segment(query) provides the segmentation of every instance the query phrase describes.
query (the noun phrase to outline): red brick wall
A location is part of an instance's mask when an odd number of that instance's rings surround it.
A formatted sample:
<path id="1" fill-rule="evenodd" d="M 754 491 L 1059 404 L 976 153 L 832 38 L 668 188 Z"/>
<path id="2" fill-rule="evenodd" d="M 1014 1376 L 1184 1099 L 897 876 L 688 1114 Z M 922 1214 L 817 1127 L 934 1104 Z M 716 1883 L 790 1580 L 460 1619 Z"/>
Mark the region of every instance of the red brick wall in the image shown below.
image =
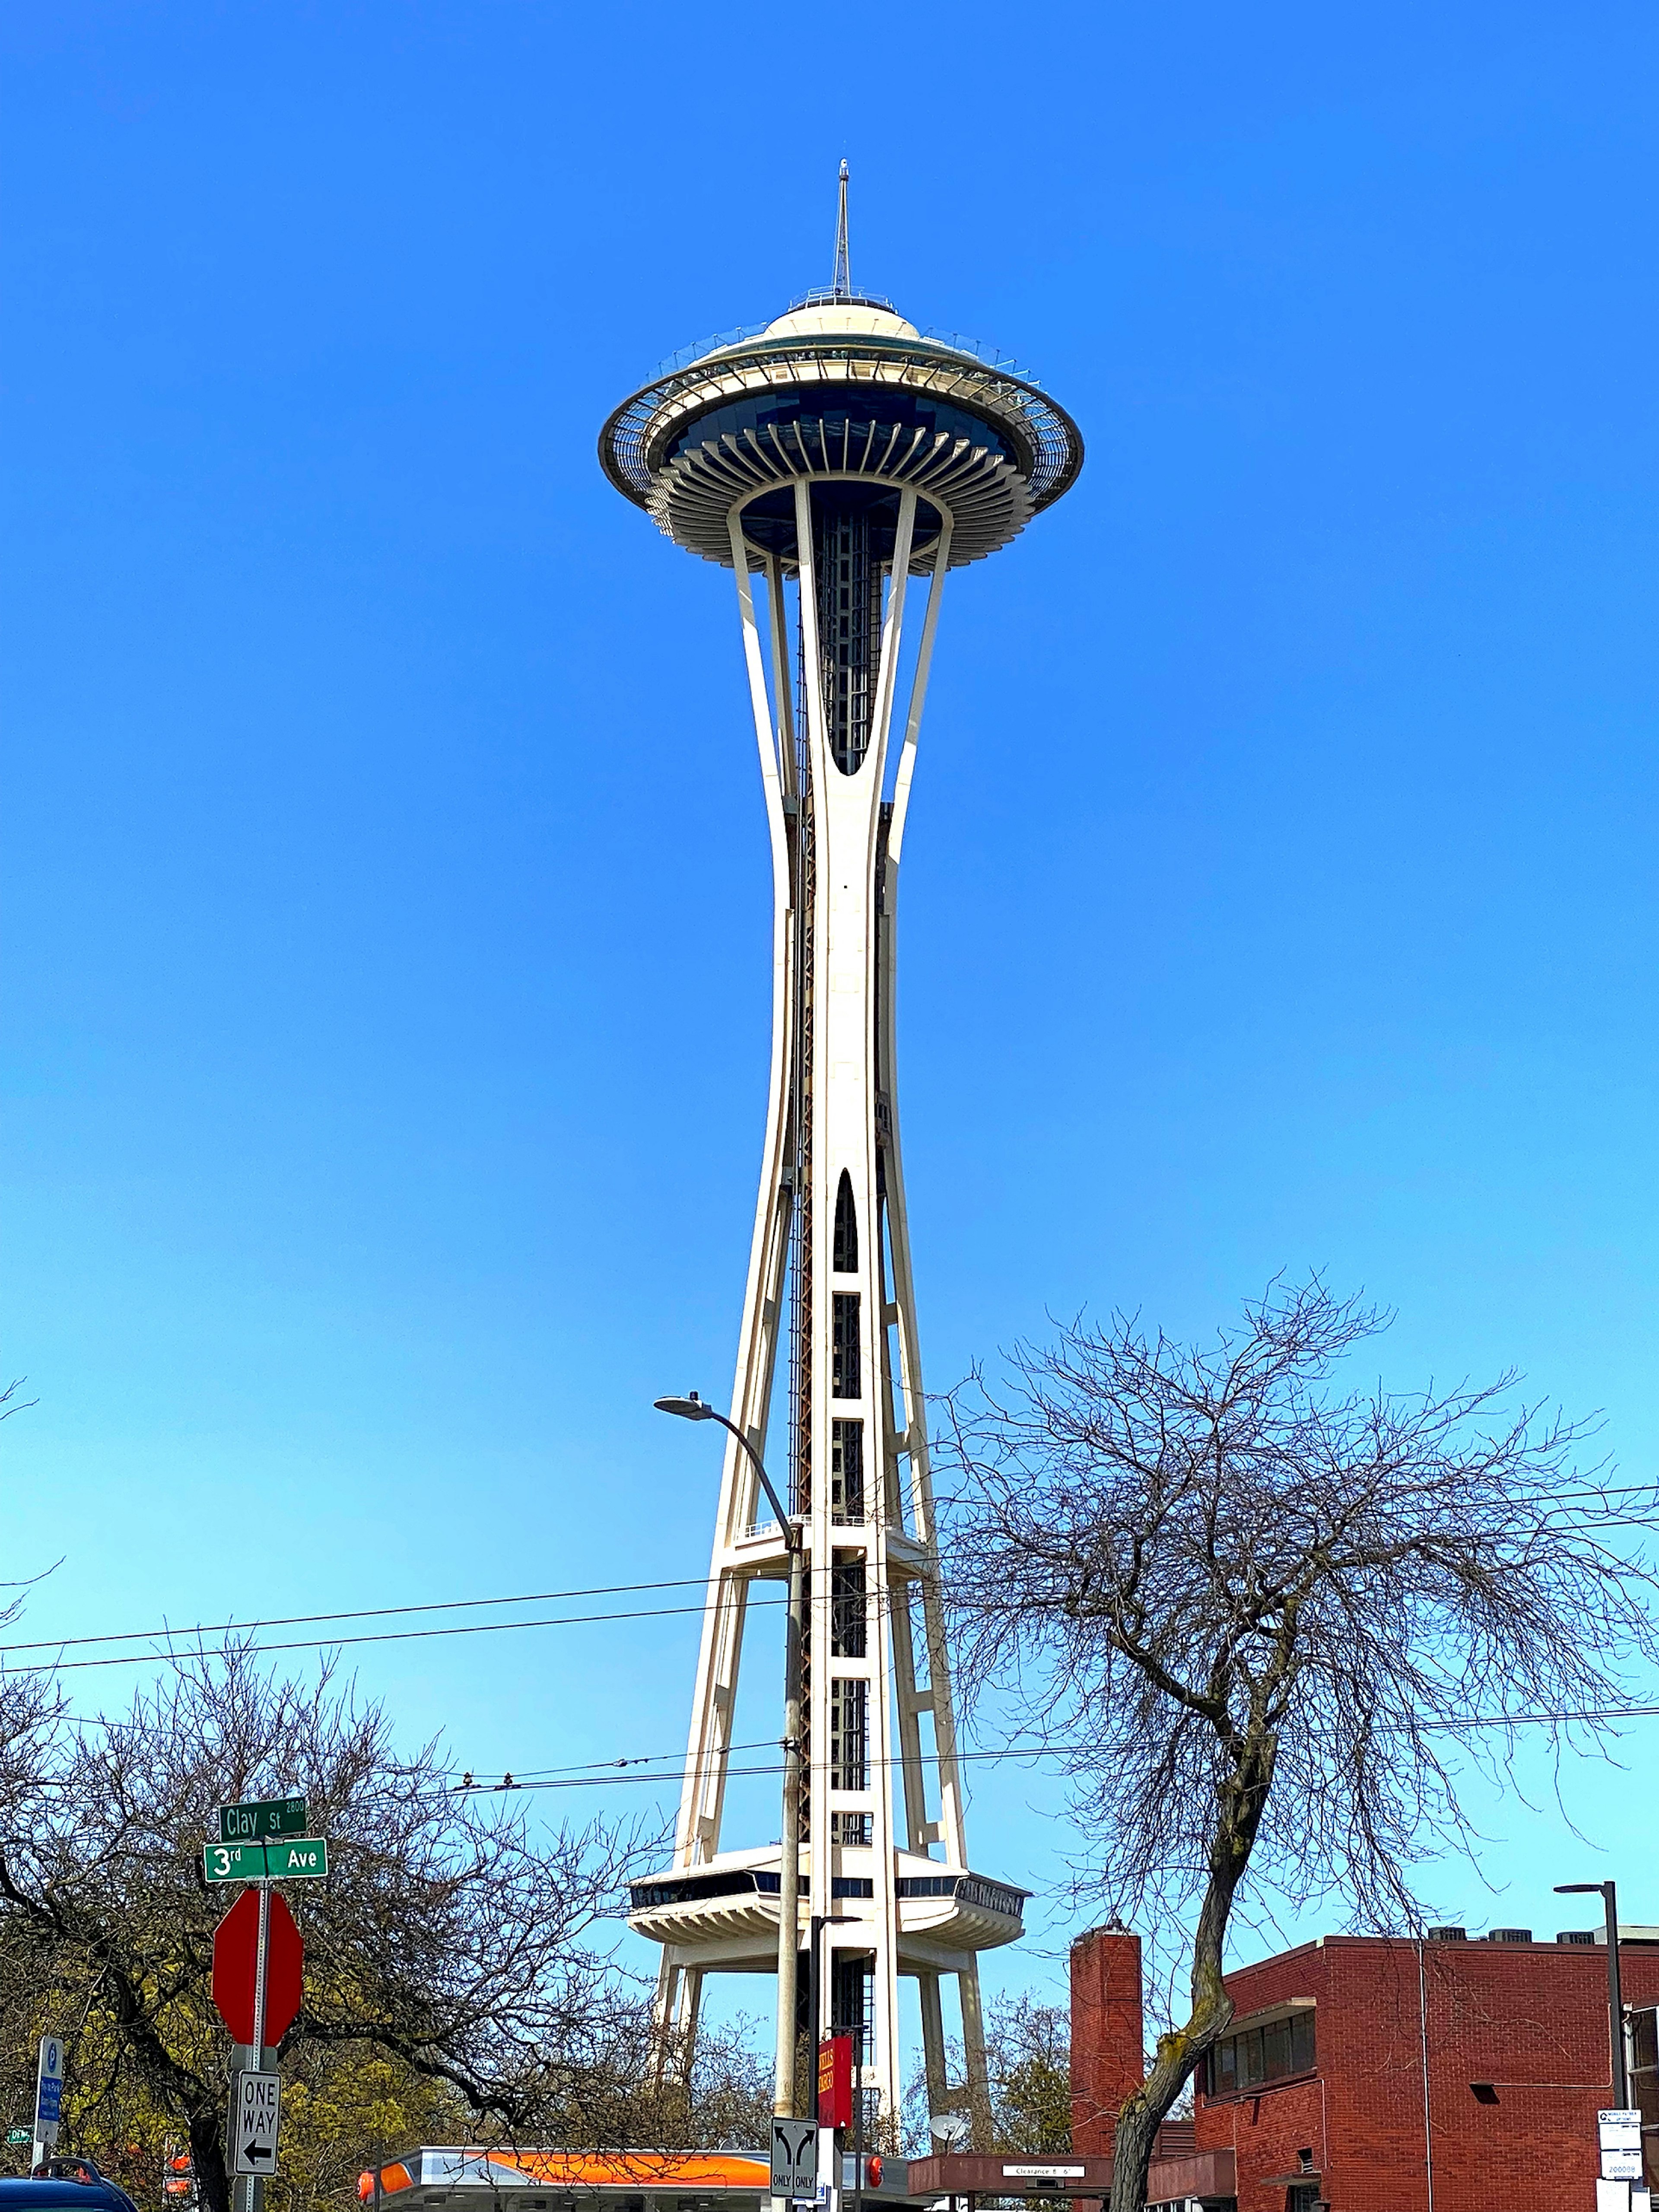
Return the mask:
<path id="1" fill-rule="evenodd" d="M 1138 1936 L 1121 1930 L 1097 1929 L 1078 1938 L 1070 1953 L 1073 2148 L 1079 2154 L 1110 2155 L 1116 2114 L 1125 2097 L 1144 2080 L 1141 1945 Z"/>
<path id="2" fill-rule="evenodd" d="M 1200 2148 L 1233 2148 L 1238 2165 L 1238 2212 L 1283 2212 L 1283 2186 L 1268 2187 L 1262 2178 L 1294 2170 L 1298 2150 L 1312 2148 L 1333 2212 L 1427 2212 L 1422 2043 L 1426 2022 L 1435 2212 L 1552 2212 L 1594 2203 L 1596 2110 L 1610 2100 L 1605 1951 L 1549 1945 L 1431 1944 L 1417 1946 L 1383 1939 L 1330 1938 L 1229 1974 L 1228 1988 L 1241 2014 L 1301 1996 L 1316 2000 L 1316 2074 L 1225 2100 L 1200 2100 L 1196 2127 Z M 1625 1996 L 1632 2003 L 1659 2002 L 1659 1946 L 1621 1948 Z M 1477 2100 L 1471 2084 L 1492 2084 L 1496 2102 Z"/>

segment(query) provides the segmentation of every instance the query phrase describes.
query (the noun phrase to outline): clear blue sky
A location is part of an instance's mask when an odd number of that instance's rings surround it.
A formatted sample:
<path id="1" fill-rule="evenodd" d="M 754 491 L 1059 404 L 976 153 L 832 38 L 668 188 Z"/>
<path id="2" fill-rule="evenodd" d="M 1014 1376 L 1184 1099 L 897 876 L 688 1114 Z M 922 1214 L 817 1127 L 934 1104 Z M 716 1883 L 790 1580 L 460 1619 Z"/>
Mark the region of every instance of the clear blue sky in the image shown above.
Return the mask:
<path id="1" fill-rule="evenodd" d="M 705 1563 L 715 1452 L 648 1410 L 659 1389 L 727 1390 L 760 1140 L 768 955 L 766 850 L 727 577 L 678 555 L 601 479 L 592 447 L 605 411 L 684 341 L 772 313 L 829 273 L 836 163 L 853 163 L 854 274 L 928 325 L 999 339 L 1075 412 L 1091 457 L 1069 499 L 949 592 L 905 860 L 904 1112 L 928 1376 L 938 1389 L 1054 1310 L 1135 1303 L 1176 1330 L 1206 1329 L 1277 1268 L 1316 1266 L 1399 1308 L 1387 1366 L 1402 1383 L 1517 1365 L 1576 1413 L 1599 1407 L 1627 1472 L 1655 1464 L 1655 610 L 1659 599 L 1654 12 L 1634 5 L 1109 9 L 580 9 L 530 4 L 85 5 L 13 8 L 0 26 L 4 137 L 3 1356 L 40 1403 L 2 1431 L 8 1571 L 65 1563 L 29 1603 L 40 1635 L 696 1575 Z M 362 1683 L 481 1770 L 663 1752 L 683 1740 L 694 1624 L 679 1618 L 362 1650 Z M 1550 1809 L 1488 1808 L 1493 1899 L 1454 1869 L 1437 1901 L 1471 1920 L 1561 1924 L 1550 1880 L 1620 1870 L 1631 1917 L 1654 1919 L 1649 1732 L 1624 1776 L 1569 1775 L 1585 1844 Z M 971 1819 L 976 1862 L 1048 1893 L 1063 1856 L 1051 1780 L 981 1770 Z M 1004 1954 L 1000 1978 L 1052 1978 L 1053 1959 Z"/>

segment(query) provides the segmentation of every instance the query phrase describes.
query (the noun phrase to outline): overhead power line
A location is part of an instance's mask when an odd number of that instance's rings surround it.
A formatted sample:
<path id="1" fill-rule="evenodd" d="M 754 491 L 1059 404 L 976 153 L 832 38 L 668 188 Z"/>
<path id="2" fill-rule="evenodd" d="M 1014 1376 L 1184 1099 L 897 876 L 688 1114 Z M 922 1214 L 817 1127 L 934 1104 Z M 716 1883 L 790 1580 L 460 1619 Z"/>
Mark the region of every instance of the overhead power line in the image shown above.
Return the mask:
<path id="1" fill-rule="evenodd" d="M 186 1656 L 206 1638 L 267 1631 L 491 1610 L 516 1605 L 573 1601 L 587 1597 L 639 1595 L 707 1588 L 707 1577 L 699 1576 L 490 1597 L 437 1601 L 239 1621 L 234 1620 L 0 1644 L 0 1666 L 27 1655 L 54 1654 L 102 1646 L 102 1656 L 46 1661 L 53 1672 L 151 1664 Z M 253 1645 L 254 1655 L 313 1650 L 354 1648 L 371 1644 L 635 1620 L 693 1617 L 708 1610 L 707 1597 L 702 1604 L 637 1607 L 611 1612 L 313 1637 Z M 1622 1528 L 1652 1528 L 1659 1524 L 1659 1503 L 1652 1514 L 1587 1516 L 1557 1527 L 1589 1533 Z M 1608 1499 L 1627 1492 L 1651 1496 L 1652 1485 L 1643 1483 L 1556 1492 L 1556 1501 Z M 983 1610 L 979 1601 L 957 1596 L 951 1601 L 957 1610 Z M 746 1603 L 781 1608 L 786 1600 L 754 1595 Z M 149 1650 L 116 1654 L 106 1648 L 117 1644 L 149 1645 Z"/>
<path id="2" fill-rule="evenodd" d="M 207 1635 L 469 1609 L 487 1609 L 508 1605 L 572 1601 L 581 1598 L 704 1586 L 708 1577 L 700 1577 L 463 1600 L 440 1601 L 330 1613 L 194 1625 L 176 1629 L 170 1625 L 146 1631 L 123 1632 L 0 1644 L 0 1656 L 23 1651 L 78 1648 L 88 1645 L 156 1640 L 173 1637 L 199 1638 Z"/>
<path id="3" fill-rule="evenodd" d="M 406 1641 L 486 1635 L 513 1631 L 700 1615 L 709 1610 L 705 1604 L 665 1607 L 647 1607 L 533 1620 L 459 1624 L 437 1627 L 376 1632 L 361 1635 L 313 1638 L 255 1644 L 250 1648 L 253 1656 L 321 1649 L 331 1650 Z M 167 1644 L 169 1649 L 70 1660 L 51 1666 L 52 1673 L 149 1664 L 201 1656 L 186 1647 L 196 1631 L 155 1633 L 153 1641 Z M 787 1597 L 747 1601 L 750 1603 L 784 1608 Z"/>
<path id="4" fill-rule="evenodd" d="M 677 1759 L 684 1766 L 684 1753 L 675 1753 L 593 1762 L 581 1767 L 508 1771 L 499 1782 L 474 1781 L 467 1772 L 455 1794 L 482 1794 L 615 1786 L 678 1780 L 673 1772 L 653 1774 L 609 1771 Z M 1513 1714 L 1481 1715 L 1425 1723 L 1433 1732 L 1462 1733 L 1534 1726 L 1606 1723 L 1615 1720 L 1659 1717 L 1659 1703 Z M 1091 1741 L 1072 1744 L 1042 1744 L 958 1750 L 954 1756 L 957 1764 L 1071 1757 L 1097 1748 Z M 726 1778 L 774 1777 L 782 1774 L 782 1762 L 726 1767 Z M 945 1755 L 934 1751 L 916 1753 L 917 1764 L 937 1766 Z M 903 1753 L 871 1763 L 900 1768 L 905 1762 Z M 805 1762 L 814 1771 L 830 1771 L 830 1761 Z M 732 1753 L 761 1747 L 757 1743 L 730 1746 Z M 705 1757 L 698 1764 L 705 1770 L 715 1763 Z"/>

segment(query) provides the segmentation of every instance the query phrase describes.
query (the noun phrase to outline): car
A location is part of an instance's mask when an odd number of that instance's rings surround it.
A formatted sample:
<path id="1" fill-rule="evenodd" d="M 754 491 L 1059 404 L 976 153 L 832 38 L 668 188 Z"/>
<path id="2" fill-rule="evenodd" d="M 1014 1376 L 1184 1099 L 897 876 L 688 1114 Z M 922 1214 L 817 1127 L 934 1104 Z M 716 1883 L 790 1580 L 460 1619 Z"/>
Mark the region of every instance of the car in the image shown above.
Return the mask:
<path id="1" fill-rule="evenodd" d="M 101 2174 L 91 2159 L 67 2156 L 47 2160 L 27 2179 L 0 2177 L 0 2212 L 55 2212 L 55 2208 L 73 2208 L 73 2212 L 138 2212 L 131 2198 L 119 2186 Z"/>

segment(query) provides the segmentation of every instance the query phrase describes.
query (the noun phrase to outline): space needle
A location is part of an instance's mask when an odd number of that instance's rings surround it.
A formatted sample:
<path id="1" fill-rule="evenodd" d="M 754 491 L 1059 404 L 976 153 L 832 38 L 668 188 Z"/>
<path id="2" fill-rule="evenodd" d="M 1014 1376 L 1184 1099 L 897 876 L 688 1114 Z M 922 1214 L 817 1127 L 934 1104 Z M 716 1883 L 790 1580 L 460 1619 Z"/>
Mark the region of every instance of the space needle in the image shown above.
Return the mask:
<path id="1" fill-rule="evenodd" d="M 1000 550 L 1077 479 L 1083 445 L 1071 418 L 1030 380 L 960 343 L 927 336 L 850 279 L 843 163 L 832 285 L 807 294 L 757 334 L 716 344 L 635 392 L 606 421 L 599 447 L 606 476 L 680 547 L 732 570 L 775 876 L 772 1051 L 764 1148 L 672 1865 L 633 1889 L 630 1925 L 662 1946 L 659 2019 L 689 2039 L 709 1972 L 780 1972 L 780 2100 L 795 2099 L 794 2036 L 851 2035 L 866 2142 L 894 2143 L 902 2094 L 898 1978 L 916 1980 L 929 2111 L 964 2106 L 985 2084 L 977 1954 L 1019 1936 L 1025 1893 L 973 1867 L 968 1851 L 928 1457 L 927 1428 L 901 1155 L 895 1039 L 896 930 L 902 854 L 928 677 L 947 573 Z M 799 1743 L 804 1778 L 793 1869 L 777 1842 L 728 1847 L 722 1820 L 749 1600 L 757 1585 L 787 1581 L 793 1553 L 805 1565 Z M 785 1520 L 764 1510 L 760 1463 L 770 1441 L 788 1468 Z M 803 2010 L 793 2003 L 786 1914 L 793 1905 Z M 946 2078 L 951 2039 L 958 2036 L 967 2080 Z"/>

